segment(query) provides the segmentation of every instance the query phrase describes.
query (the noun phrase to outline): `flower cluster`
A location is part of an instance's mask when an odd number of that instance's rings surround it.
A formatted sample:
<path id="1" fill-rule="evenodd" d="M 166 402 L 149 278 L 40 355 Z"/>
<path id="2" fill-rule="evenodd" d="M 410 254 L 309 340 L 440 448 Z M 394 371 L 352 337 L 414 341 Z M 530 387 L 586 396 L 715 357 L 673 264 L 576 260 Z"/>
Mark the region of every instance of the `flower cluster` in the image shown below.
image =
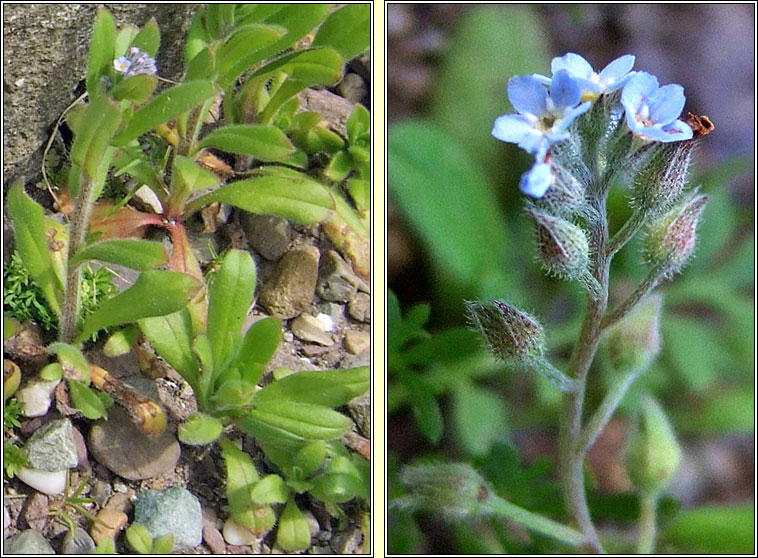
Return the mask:
<path id="1" fill-rule="evenodd" d="M 554 58 L 551 65 L 552 77 L 535 74 L 531 76 L 515 76 L 508 82 L 508 93 L 510 101 L 517 113 L 500 116 L 495 120 L 492 135 L 502 141 L 516 144 L 535 157 L 534 165 L 522 178 L 519 186 L 522 192 L 534 198 L 542 198 L 555 182 L 555 170 L 550 162 L 551 147 L 569 139 L 571 126 L 597 102 L 613 104 L 609 111 L 623 111 L 626 127 L 622 132 L 637 139 L 637 144 L 655 142 L 667 143 L 693 139 L 693 129 L 678 118 L 685 103 L 683 88 L 674 84 L 660 87 L 656 78 L 646 72 L 632 71 L 635 59 L 631 54 L 615 59 L 597 74 L 583 57 L 573 53 Z"/>
<path id="2" fill-rule="evenodd" d="M 113 65 L 115 70 L 128 78 L 140 74 L 146 74 L 155 75 L 157 71 L 155 60 L 149 56 L 149 54 L 142 51 L 137 47 L 131 47 L 127 56 L 120 57 L 114 60 Z"/>

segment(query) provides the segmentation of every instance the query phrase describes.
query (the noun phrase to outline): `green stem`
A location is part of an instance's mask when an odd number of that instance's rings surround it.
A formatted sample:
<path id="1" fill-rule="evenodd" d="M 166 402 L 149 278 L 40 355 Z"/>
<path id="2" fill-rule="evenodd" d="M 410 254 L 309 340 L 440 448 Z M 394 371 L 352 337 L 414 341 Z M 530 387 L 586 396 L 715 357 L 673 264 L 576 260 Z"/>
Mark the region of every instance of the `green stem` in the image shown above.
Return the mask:
<path id="1" fill-rule="evenodd" d="M 492 495 L 484 505 L 492 513 L 517 522 L 534 531 L 551 537 L 572 546 L 580 546 L 585 540 L 585 536 L 580 532 L 572 528 L 556 522 L 543 516 L 524 509 L 494 495 Z"/>
<path id="2" fill-rule="evenodd" d="M 659 271 L 653 270 L 648 275 L 631 295 L 622 303 L 605 317 L 602 322 L 601 327 L 603 330 L 613 325 L 626 316 L 634 307 L 638 302 L 658 285 L 663 277 Z"/>
<path id="3" fill-rule="evenodd" d="M 656 532 L 656 512 L 658 497 L 658 493 L 645 493 L 640 496 L 641 513 L 639 523 L 639 535 L 637 549 L 637 554 L 652 554 L 654 551 Z"/>
<path id="4" fill-rule="evenodd" d="M 632 215 L 610 240 L 606 249 L 606 254 L 607 258 L 611 258 L 638 232 L 645 222 L 645 215 L 643 211 L 639 209 L 635 209 Z"/>

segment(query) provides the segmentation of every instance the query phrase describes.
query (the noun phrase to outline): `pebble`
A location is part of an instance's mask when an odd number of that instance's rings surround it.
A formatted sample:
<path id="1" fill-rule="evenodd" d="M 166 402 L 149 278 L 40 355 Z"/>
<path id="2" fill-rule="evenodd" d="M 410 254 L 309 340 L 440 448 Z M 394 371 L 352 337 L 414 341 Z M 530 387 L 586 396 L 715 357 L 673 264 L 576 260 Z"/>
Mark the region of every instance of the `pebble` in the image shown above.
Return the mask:
<path id="1" fill-rule="evenodd" d="M 125 527 L 128 521 L 128 516 L 122 511 L 110 508 L 104 508 L 99 511 L 96 517 L 106 525 L 94 521 L 89 533 L 96 545 L 106 538 L 115 539 L 121 529 Z"/>
<path id="2" fill-rule="evenodd" d="M 133 198 L 134 200 L 153 212 L 159 214 L 163 212 L 163 208 L 159 199 L 152 189 L 146 185 L 143 185 L 135 191 Z"/>
<path id="3" fill-rule="evenodd" d="M 371 438 L 371 391 L 355 398 L 348 403 L 348 409 L 361 434 L 367 438 Z"/>
<path id="4" fill-rule="evenodd" d="M 3 547 L 3 555 L 20 554 L 29 554 L 33 555 L 46 554 L 55 554 L 54 550 L 47 540 L 38 532 L 32 529 L 27 529 L 5 540 Z"/>
<path id="5" fill-rule="evenodd" d="M 237 523 L 230 518 L 225 521 L 222 529 L 224 539 L 227 543 L 236 546 L 253 545 L 259 541 L 259 537 L 256 535 L 249 529 Z"/>
<path id="6" fill-rule="evenodd" d="M 335 326 L 334 321 L 330 315 L 323 313 L 318 313 L 315 317 L 318 321 L 322 323 L 325 332 L 329 332 L 333 331 Z"/>
<path id="7" fill-rule="evenodd" d="M 78 526 L 72 531 L 68 531 L 64 537 L 62 542 L 61 551 L 62 554 L 73 555 L 78 555 L 93 554 L 96 547 L 95 542 L 85 530 Z"/>
<path id="8" fill-rule="evenodd" d="M 99 508 L 103 508 L 113 493 L 113 490 L 110 483 L 104 481 L 99 479 L 95 479 L 92 486 L 92 490 L 90 495 L 95 501 Z"/>
<path id="9" fill-rule="evenodd" d="M 345 335 L 344 344 L 346 349 L 351 353 L 355 355 L 361 354 L 370 350 L 371 342 L 371 337 L 369 332 L 357 331 L 348 331 Z"/>
<path id="10" fill-rule="evenodd" d="M 44 471 L 23 467 L 16 472 L 16 476 L 23 482 L 34 489 L 49 495 L 61 494 L 65 491 L 67 472 L 66 470 L 53 472 Z"/>
<path id="11" fill-rule="evenodd" d="M 302 314 L 290 322 L 290 327 L 291 331 L 297 338 L 307 342 L 313 342 L 325 346 L 331 346 L 334 342 L 330 335 L 325 332 L 324 324 L 315 317 L 308 314 Z"/>
<path id="12" fill-rule="evenodd" d="M 346 99 L 354 103 L 360 103 L 367 93 L 366 85 L 361 76 L 355 73 L 347 73 L 337 87 L 338 92 Z"/>
<path id="13" fill-rule="evenodd" d="M 308 525 L 311 536 L 312 538 L 318 535 L 320 531 L 320 526 L 318 521 L 313 513 L 309 510 L 305 510 L 303 513 L 304 516 Z"/>
<path id="14" fill-rule="evenodd" d="M 226 554 L 226 544 L 222 535 L 217 526 L 219 523 L 213 510 L 207 507 L 202 509 L 203 521 L 203 529 L 202 534 L 204 544 L 210 549 L 213 554 Z"/>
<path id="15" fill-rule="evenodd" d="M 46 415 L 51 404 L 53 392 L 61 380 L 53 381 L 47 381 L 40 378 L 35 378 L 22 388 L 16 392 L 16 400 L 21 404 L 23 415 L 27 417 L 36 417 Z"/>
<path id="16" fill-rule="evenodd" d="M 361 281 L 355 274 L 352 269 L 335 250 L 329 250 L 325 255 L 321 263 L 320 274 L 317 287 L 317 291 L 320 297 L 325 300 L 337 302 L 347 302 L 355 296 Z"/>
<path id="17" fill-rule="evenodd" d="M 46 526 L 48 521 L 49 507 L 49 502 L 48 497 L 44 494 L 36 492 L 26 501 L 22 513 L 24 519 L 29 528 L 42 532 Z"/>
<path id="18" fill-rule="evenodd" d="M 6 505 L 4 503 L 3 508 L 3 538 L 5 538 L 5 532 L 11 525 L 11 518 Z"/>
<path id="19" fill-rule="evenodd" d="M 241 212 L 240 223 L 252 249 L 269 261 L 277 261 L 283 257 L 289 247 L 293 232 L 291 225 L 286 219 L 279 217 L 254 214 L 246 212 Z"/>
<path id="20" fill-rule="evenodd" d="M 76 467 L 79 464 L 72 423 L 69 419 L 59 419 L 50 421 L 35 431 L 26 443 L 24 448 L 28 455 L 28 463 L 31 468 L 51 472 L 60 471 Z"/>
<path id="21" fill-rule="evenodd" d="M 368 323 L 371 321 L 371 296 L 365 293 L 357 293 L 355 297 L 348 304 L 348 315 L 359 322 Z"/>
<path id="22" fill-rule="evenodd" d="M 201 505 L 198 499 L 187 490 L 179 486 L 175 486 L 161 491 L 151 490 L 145 490 L 138 495 L 135 505 L 135 521 L 145 526 L 155 539 L 171 532 L 174 538 L 174 551 L 180 551 L 194 548 L 202 542 L 203 519 Z"/>
<path id="23" fill-rule="evenodd" d="M 292 318 L 303 312 L 312 301 L 315 291 L 318 275 L 319 249 L 313 246 L 298 246 L 289 250 L 282 258 L 278 264 L 273 277 L 262 286 L 259 297 L 259 302 L 274 316 L 285 319 Z"/>
<path id="24" fill-rule="evenodd" d="M 152 478 L 173 470 L 180 458 L 180 447 L 175 435 L 167 430 L 155 439 L 149 438 L 136 427 L 127 414 L 118 404 L 109 408 L 108 419 L 99 421 L 92 426 L 88 439 L 90 452 L 95 460 L 104 465 L 114 473 L 128 480 L 140 480 Z M 136 376 L 123 379 L 140 393 L 156 401 L 158 397 L 154 382 L 148 378 Z"/>
<path id="25" fill-rule="evenodd" d="M 343 532 L 336 533 L 330 542 L 330 546 L 336 554 L 355 554 L 363 541 L 363 535 L 359 527 Z"/>

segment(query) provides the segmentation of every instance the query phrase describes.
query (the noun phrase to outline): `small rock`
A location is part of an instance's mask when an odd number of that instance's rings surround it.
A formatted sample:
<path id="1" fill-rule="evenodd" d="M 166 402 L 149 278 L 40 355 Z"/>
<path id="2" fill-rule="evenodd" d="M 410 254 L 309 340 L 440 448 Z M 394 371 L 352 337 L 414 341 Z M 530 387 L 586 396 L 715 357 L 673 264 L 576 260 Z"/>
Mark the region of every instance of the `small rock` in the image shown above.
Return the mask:
<path id="1" fill-rule="evenodd" d="M 54 550 L 47 540 L 38 532 L 32 529 L 27 529 L 7 539 L 3 546 L 3 554 L 7 555 L 16 554 L 29 554 L 33 555 L 46 554 L 55 554 Z"/>
<path id="2" fill-rule="evenodd" d="M 135 191 L 132 201 L 141 206 L 142 209 L 146 209 L 154 213 L 161 214 L 163 211 L 162 205 L 157 196 L 150 187 L 146 185 L 143 185 Z"/>
<path id="3" fill-rule="evenodd" d="M 318 321 L 322 323 L 325 332 L 330 332 L 334 330 L 334 321 L 330 315 L 324 313 L 320 313 L 315 316 Z"/>
<path id="4" fill-rule="evenodd" d="M 344 98 L 354 103 L 359 103 L 366 96 L 367 92 L 366 86 L 364 81 L 357 73 L 348 73 L 338 85 L 337 90 Z"/>
<path id="5" fill-rule="evenodd" d="M 45 415 L 48 411 L 52 400 L 52 395 L 60 380 L 52 381 L 47 381 L 40 378 L 35 378 L 22 388 L 16 393 L 16 399 L 21 404 L 23 416 L 30 417 L 36 417 Z"/>
<path id="6" fill-rule="evenodd" d="M 219 523 L 214 511 L 207 507 L 202 508 L 203 522 L 203 541 L 213 554 L 226 554 L 226 545 L 223 537 L 218 528 Z"/>
<path id="7" fill-rule="evenodd" d="M 78 464 L 78 459 L 72 424 L 69 419 L 60 419 L 50 421 L 35 431 L 24 446 L 28 454 L 28 462 L 30 468 L 52 472 L 75 468 Z"/>
<path id="8" fill-rule="evenodd" d="M 113 489 L 109 483 L 99 479 L 95 479 L 92 486 L 92 490 L 90 496 L 94 498 L 95 502 L 99 508 L 103 508 L 113 493 Z"/>
<path id="9" fill-rule="evenodd" d="M 286 219 L 279 217 L 254 214 L 246 212 L 241 212 L 240 221 L 251 248 L 267 260 L 278 261 L 287 252 L 292 236 L 292 227 Z"/>
<path id="10" fill-rule="evenodd" d="M 362 366 L 370 366 L 370 352 L 365 352 L 358 355 L 349 354 L 345 354 L 340 362 L 339 367 L 345 369 L 354 368 Z"/>
<path id="11" fill-rule="evenodd" d="M 371 337 L 369 332 L 355 331 L 348 331 L 345 335 L 344 344 L 346 349 L 352 354 L 357 355 L 370 350 L 371 342 Z"/>
<path id="12" fill-rule="evenodd" d="M 339 302 L 346 302 L 352 299 L 357 292 L 360 280 L 355 274 L 350 266 L 343 260 L 337 252 L 333 250 L 329 250 L 326 254 L 321 264 L 320 275 L 317 287 L 317 291 L 320 297 L 325 300 Z"/>
<path id="13" fill-rule="evenodd" d="M 49 502 L 48 497 L 44 494 L 37 492 L 26 501 L 22 513 L 23 517 L 28 527 L 37 531 L 42 532 L 47 524 L 49 512 Z"/>
<path id="14" fill-rule="evenodd" d="M 308 314 L 302 314 L 290 322 L 290 328 L 293 334 L 298 338 L 307 342 L 314 342 L 324 346 L 329 346 L 333 344 L 331 336 L 326 333 L 324 329 L 324 324 L 316 318 Z"/>
<path id="15" fill-rule="evenodd" d="M 320 531 L 320 526 L 318 521 L 314 515 L 310 510 L 305 510 L 303 513 L 307 522 L 311 536 L 314 537 L 318 535 Z"/>
<path id="16" fill-rule="evenodd" d="M 188 235 L 189 242 L 195 256 L 201 264 L 206 264 L 212 261 L 214 253 L 218 254 L 220 250 L 220 245 L 216 233 L 197 232 Z"/>
<path id="17" fill-rule="evenodd" d="M 250 529 L 238 524 L 230 518 L 225 521 L 223 528 L 223 536 L 225 541 L 229 544 L 237 546 L 252 545 L 259 541 L 259 537 L 253 533 Z"/>
<path id="18" fill-rule="evenodd" d="M 369 438 L 371 437 L 371 395 L 370 391 L 360 396 L 355 398 L 348 403 L 348 408 L 351 415 L 362 435 Z"/>
<path id="19" fill-rule="evenodd" d="M 96 516 L 103 524 L 99 522 L 94 522 L 90 530 L 90 534 L 96 545 L 106 538 L 115 539 L 118 534 L 126 525 L 128 521 L 128 517 L 124 512 L 109 508 L 104 508 L 98 512 Z"/>
<path id="20" fill-rule="evenodd" d="M 73 532 L 68 530 L 62 541 L 61 554 L 78 555 L 93 554 L 96 547 L 95 542 L 85 530 L 77 526 Z"/>
<path id="21" fill-rule="evenodd" d="M 4 534 L 3 538 L 5 538 L 5 532 L 11 525 L 11 518 L 6 505 L 4 503 L 3 508 L 3 530 Z"/>
<path id="22" fill-rule="evenodd" d="M 336 554 L 355 554 L 363 540 L 363 534 L 359 528 L 355 528 L 347 531 L 336 533 L 330 542 L 330 545 Z"/>
<path id="23" fill-rule="evenodd" d="M 203 522 L 201 506 L 197 498 L 187 490 L 179 486 L 175 486 L 162 491 L 146 490 L 140 493 L 135 504 L 135 521 L 145 526 L 155 538 L 171 533 L 174 538 L 174 551 L 178 551 L 191 549 L 202 543 L 202 534 Z"/>
<path id="24" fill-rule="evenodd" d="M 44 471 L 23 467 L 16 472 L 16 476 L 23 482 L 34 489 L 49 495 L 63 494 L 66 484 L 67 470 L 54 472 Z"/>
<path id="25" fill-rule="evenodd" d="M 291 249 L 284 255 L 278 264 L 273 277 L 262 286 L 259 297 L 260 303 L 274 316 L 285 319 L 292 318 L 303 312 L 313 299 L 318 275 L 318 263 L 320 255 L 318 248 L 311 246 L 299 246 Z"/>
<path id="26" fill-rule="evenodd" d="M 348 314 L 357 321 L 368 323 L 371 321 L 371 296 L 365 293 L 357 293 L 355 297 L 348 303 Z"/>
<path id="27" fill-rule="evenodd" d="M 149 438 L 136 427 L 127 414 L 119 405 L 115 405 L 109 409 L 108 420 L 100 420 L 92 426 L 89 435 L 89 449 L 93 458 L 116 474 L 129 480 L 141 480 L 156 477 L 174 469 L 180 456 L 180 447 L 175 435 L 167 430 L 155 439 Z M 156 401 L 158 397 L 154 382 L 147 378 L 138 376 L 123 379 L 140 393 Z"/>
<path id="28" fill-rule="evenodd" d="M 75 426 L 72 431 L 78 465 L 79 469 L 90 470 L 90 466 L 88 458 L 88 454 L 86 445 L 86 441 L 84 437 L 78 429 Z"/>

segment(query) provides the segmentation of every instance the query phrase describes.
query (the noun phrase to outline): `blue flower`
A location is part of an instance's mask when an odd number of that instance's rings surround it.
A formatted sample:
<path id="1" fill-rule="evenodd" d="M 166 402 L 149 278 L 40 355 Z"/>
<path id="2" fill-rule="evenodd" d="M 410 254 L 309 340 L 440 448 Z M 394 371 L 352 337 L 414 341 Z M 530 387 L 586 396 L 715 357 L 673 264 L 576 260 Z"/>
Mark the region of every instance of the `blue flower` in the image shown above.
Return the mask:
<path id="1" fill-rule="evenodd" d="M 115 59 L 113 63 L 115 69 L 120 73 L 126 73 L 131 65 L 131 61 L 125 57 L 120 57 Z"/>
<path id="2" fill-rule="evenodd" d="M 535 154 L 538 161 L 543 160 L 551 145 L 567 139 L 569 135 L 567 129 L 574 120 L 590 108 L 591 103 L 587 102 L 580 105 L 581 99 L 581 88 L 566 70 L 560 70 L 554 77 L 549 91 L 533 76 L 515 76 L 508 82 L 508 93 L 511 103 L 519 113 L 500 116 L 495 120 L 492 135 L 501 141 L 515 143 L 528 152 Z"/>
<path id="3" fill-rule="evenodd" d="M 146 53 L 141 51 L 138 47 L 131 47 L 127 56 L 115 59 L 113 63 L 114 68 L 120 73 L 125 74 L 126 77 L 131 77 L 138 74 L 149 74 L 154 75 L 157 71 L 155 60 Z"/>
<path id="4" fill-rule="evenodd" d="M 522 175 L 519 185 L 519 189 L 525 194 L 538 199 L 543 197 L 553 182 L 553 175 L 551 169 L 550 164 L 537 160 L 530 170 Z"/>
<path id="5" fill-rule="evenodd" d="M 561 70 L 567 71 L 578 83 L 582 92 L 582 100 L 594 100 L 602 94 L 614 91 L 622 87 L 637 72 L 630 72 L 636 58 L 632 55 L 625 55 L 609 63 L 599 74 L 595 72 L 590 64 L 580 55 L 573 53 L 568 53 L 562 57 L 557 57 L 552 60 L 551 69 L 554 76 Z M 544 84 L 551 85 L 552 79 L 535 73 L 534 77 Z"/>
<path id="6" fill-rule="evenodd" d="M 627 82 L 622 91 L 621 102 L 625 110 L 627 124 L 633 133 L 648 140 L 664 142 L 669 142 L 692 139 L 693 135 L 692 129 L 685 123 L 677 119 L 685 103 L 683 88 L 679 85 L 671 84 L 659 88 L 657 78 L 645 72 L 639 72 Z"/>

